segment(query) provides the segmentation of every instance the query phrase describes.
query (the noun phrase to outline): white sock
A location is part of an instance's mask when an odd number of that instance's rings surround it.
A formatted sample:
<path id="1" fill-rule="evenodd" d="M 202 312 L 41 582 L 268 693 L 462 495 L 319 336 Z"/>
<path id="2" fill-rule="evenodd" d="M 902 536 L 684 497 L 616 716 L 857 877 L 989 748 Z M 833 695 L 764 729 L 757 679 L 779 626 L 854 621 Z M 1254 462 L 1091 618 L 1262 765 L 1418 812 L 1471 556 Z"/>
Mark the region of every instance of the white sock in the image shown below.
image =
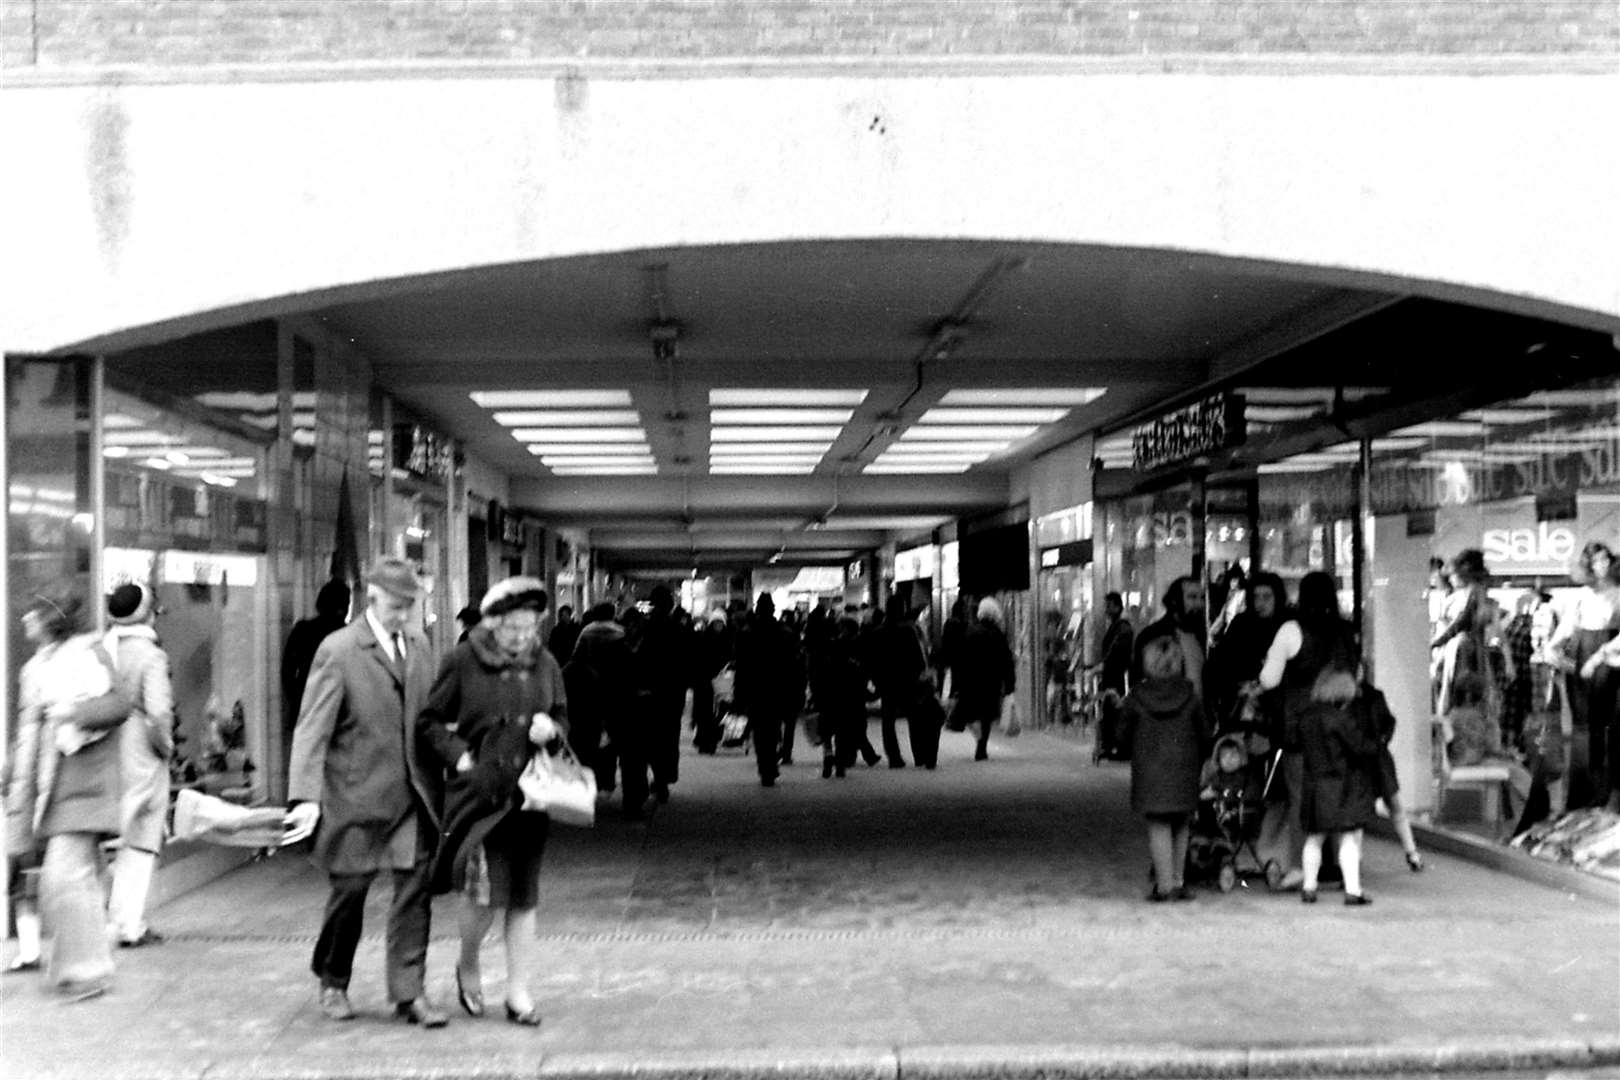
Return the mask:
<path id="1" fill-rule="evenodd" d="M 1302 851 L 1303 889 L 1307 892 L 1314 892 L 1317 888 L 1322 859 L 1322 849 L 1324 841 L 1324 834 L 1306 834 Z"/>
<path id="2" fill-rule="evenodd" d="M 117 938 L 126 941 L 138 940 L 145 931 L 144 912 L 156 861 L 156 854 L 124 847 L 119 849 L 113 863 L 112 884 L 109 901 L 109 919 Z"/>
<path id="3" fill-rule="evenodd" d="M 1360 828 L 1339 834 L 1338 857 L 1346 895 L 1358 896 L 1362 894 L 1361 873 L 1361 853 L 1363 832 Z"/>

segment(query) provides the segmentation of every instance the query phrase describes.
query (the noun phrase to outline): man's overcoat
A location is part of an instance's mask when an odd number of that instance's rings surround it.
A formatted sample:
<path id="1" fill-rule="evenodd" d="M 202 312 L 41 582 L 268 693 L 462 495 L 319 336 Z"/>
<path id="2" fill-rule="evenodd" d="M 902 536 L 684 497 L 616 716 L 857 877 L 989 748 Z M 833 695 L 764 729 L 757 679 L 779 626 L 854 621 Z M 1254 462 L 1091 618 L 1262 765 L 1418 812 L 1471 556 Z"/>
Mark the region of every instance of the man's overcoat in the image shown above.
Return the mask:
<path id="1" fill-rule="evenodd" d="M 435 762 L 419 752 L 414 723 L 430 692 L 435 670 L 426 638 L 415 630 L 404 630 L 406 659 L 402 672 L 376 637 L 367 618 L 361 617 L 323 639 L 313 659 L 295 731 L 290 766 L 289 801 L 317 801 L 322 808 L 313 848 L 314 860 L 331 874 L 346 874 L 410 868 L 416 846 L 431 852 L 438 835 L 443 797 L 443 774 Z M 415 808 L 425 811 L 431 833 L 402 848 L 396 834 Z"/>

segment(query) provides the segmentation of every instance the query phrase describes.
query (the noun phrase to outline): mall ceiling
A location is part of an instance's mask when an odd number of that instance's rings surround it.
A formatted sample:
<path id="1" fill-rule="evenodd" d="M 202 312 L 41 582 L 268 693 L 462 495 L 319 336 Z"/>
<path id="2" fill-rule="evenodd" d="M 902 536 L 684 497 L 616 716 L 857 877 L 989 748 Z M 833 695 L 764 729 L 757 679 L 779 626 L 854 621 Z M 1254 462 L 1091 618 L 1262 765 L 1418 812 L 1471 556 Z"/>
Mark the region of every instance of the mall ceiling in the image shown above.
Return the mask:
<path id="1" fill-rule="evenodd" d="M 642 251 L 490 268 L 379 285 L 367 296 L 313 313 L 373 357 L 377 383 L 513 479 L 512 503 L 553 523 L 588 528 L 600 556 L 618 569 L 663 571 L 838 562 L 866 548 L 1008 505 L 1012 467 L 1086 433 L 1122 423 L 1366 319 L 1400 299 L 1290 272 L 1184 254 L 1066 246 L 892 240 Z"/>

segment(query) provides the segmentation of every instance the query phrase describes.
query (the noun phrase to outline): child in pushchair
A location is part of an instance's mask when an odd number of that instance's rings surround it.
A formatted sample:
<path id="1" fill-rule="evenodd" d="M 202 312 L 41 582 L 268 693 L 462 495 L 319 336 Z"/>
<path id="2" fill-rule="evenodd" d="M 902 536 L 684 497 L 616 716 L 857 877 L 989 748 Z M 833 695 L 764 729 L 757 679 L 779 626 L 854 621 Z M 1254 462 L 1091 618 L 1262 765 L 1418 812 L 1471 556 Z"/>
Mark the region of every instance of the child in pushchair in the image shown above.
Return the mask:
<path id="1" fill-rule="evenodd" d="M 1263 876 L 1269 888 L 1277 888 L 1284 874 L 1275 860 L 1262 861 L 1255 846 L 1265 811 L 1265 796 L 1274 765 L 1268 758 L 1262 737 L 1233 732 L 1219 736 L 1201 774 L 1199 807 L 1189 836 L 1187 880 L 1214 880 L 1221 892 L 1228 892 L 1251 876 Z"/>

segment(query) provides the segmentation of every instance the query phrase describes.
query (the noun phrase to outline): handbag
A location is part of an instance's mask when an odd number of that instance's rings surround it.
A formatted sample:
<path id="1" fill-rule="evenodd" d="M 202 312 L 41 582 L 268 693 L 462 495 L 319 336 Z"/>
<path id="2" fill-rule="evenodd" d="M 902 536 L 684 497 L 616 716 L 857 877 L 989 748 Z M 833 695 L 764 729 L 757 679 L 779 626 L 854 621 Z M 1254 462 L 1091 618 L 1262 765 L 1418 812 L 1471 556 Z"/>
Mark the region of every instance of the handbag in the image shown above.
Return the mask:
<path id="1" fill-rule="evenodd" d="M 519 777 L 518 785 L 523 797 L 522 810 L 546 813 L 555 822 L 566 825 L 589 826 L 594 823 L 597 788 L 595 774 L 581 765 L 564 739 L 555 754 L 539 750 L 533 753 Z"/>

